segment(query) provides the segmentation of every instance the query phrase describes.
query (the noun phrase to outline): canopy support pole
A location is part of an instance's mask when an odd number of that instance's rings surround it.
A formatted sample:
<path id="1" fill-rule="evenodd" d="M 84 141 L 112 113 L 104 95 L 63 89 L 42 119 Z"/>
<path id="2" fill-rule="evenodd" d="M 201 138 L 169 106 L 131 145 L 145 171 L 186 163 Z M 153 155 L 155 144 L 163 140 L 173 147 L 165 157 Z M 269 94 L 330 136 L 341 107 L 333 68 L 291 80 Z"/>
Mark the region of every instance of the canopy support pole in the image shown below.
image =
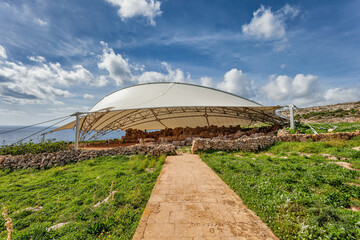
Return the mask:
<path id="1" fill-rule="evenodd" d="M 45 137 L 46 133 L 41 134 L 42 136 L 42 143 L 45 143 Z"/>
<path id="2" fill-rule="evenodd" d="M 79 128 L 79 117 L 81 113 L 79 112 L 74 113 L 72 116 L 76 116 L 76 120 L 75 133 L 75 147 L 74 145 L 75 150 L 78 150 L 79 136 L 80 129 Z"/>
<path id="3" fill-rule="evenodd" d="M 290 129 L 295 129 L 294 118 L 294 104 L 290 104 L 289 106 L 290 116 Z"/>

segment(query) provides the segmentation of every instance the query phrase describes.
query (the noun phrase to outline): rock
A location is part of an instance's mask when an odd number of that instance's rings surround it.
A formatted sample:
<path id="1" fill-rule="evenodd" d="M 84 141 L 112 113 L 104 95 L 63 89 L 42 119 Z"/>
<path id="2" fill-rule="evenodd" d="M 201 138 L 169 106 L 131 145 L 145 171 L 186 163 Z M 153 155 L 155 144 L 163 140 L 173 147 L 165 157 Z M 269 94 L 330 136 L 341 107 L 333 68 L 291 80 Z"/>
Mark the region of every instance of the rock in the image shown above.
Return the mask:
<path id="1" fill-rule="evenodd" d="M 278 136 L 285 136 L 289 134 L 291 133 L 287 130 L 285 129 L 284 129 L 279 129 L 277 135 Z"/>
<path id="2" fill-rule="evenodd" d="M 338 158 L 337 157 L 330 154 L 323 153 L 321 154 L 320 155 L 329 160 L 338 160 Z"/>
<path id="3" fill-rule="evenodd" d="M 100 201 L 93 206 L 95 208 L 99 207 L 101 204 L 108 202 L 110 198 L 114 196 L 114 194 L 118 192 L 119 191 L 113 191 L 107 196 L 109 197 L 107 197 L 101 201 Z"/>
<path id="4" fill-rule="evenodd" d="M 185 145 L 187 146 L 191 145 L 192 142 L 192 138 L 191 137 L 187 137 L 185 140 Z"/>
<path id="5" fill-rule="evenodd" d="M 14 212 L 15 214 L 18 213 L 25 211 L 29 211 L 36 212 L 41 210 L 42 209 L 44 208 L 41 206 L 37 207 L 30 207 L 17 211 Z"/>
<path id="6" fill-rule="evenodd" d="M 240 138 L 241 136 L 245 135 L 245 133 L 239 130 L 234 134 L 234 139 Z"/>
<path id="7" fill-rule="evenodd" d="M 52 226 L 48 228 L 47 227 L 47 231 L 56 230 L 68 224 L 70 222 L 66 222 L 64 223 L 59 223 Z"/>

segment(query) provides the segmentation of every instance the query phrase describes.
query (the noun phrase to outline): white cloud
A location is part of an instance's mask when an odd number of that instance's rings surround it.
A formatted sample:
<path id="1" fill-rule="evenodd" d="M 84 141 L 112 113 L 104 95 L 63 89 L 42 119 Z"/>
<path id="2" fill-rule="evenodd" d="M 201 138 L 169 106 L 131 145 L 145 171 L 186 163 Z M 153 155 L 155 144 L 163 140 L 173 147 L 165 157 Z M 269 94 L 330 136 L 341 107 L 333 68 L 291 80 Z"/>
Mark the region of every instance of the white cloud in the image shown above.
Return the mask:
<path id="1" fill-rule="evenodd" d="M 98 77 L 97 78 L 94 83 L 93 86 L 100 87 L 106 86 L 108 83 L 109 82 L 106 76 L 102 75 Z"/>
<path id="2" fill-rule="evenodd" d="M 189 74 L 185 79 L 185 75 L 182 70 L 178 69 L 173 70 L 169 64 L 165 62 L 160 63 L 166 68 L 167 72 L 167 74 L 151 71 L 144 72 L 140 75 L 135 77 L 139 83 L 158 82 L 184 82 L 191 78 Z"/>
<path id="3" fill-rule="evenodd" d="M 360 99 L 360 94 L 359 96 L 360 89 L 359 87 L 355 87 L 353 88 L 336 88 L 328 89 L 324 94 L 325 103 L 327 104 L 338 103 L 350 102 L 355 101 L 359 101 Z"/>
<path id="4" fill-rule="evenodd" d="M 46 61 L 46 59 L 42 56 L 32 56 L 28 57 L 28 59 L 35 62 L 42 63 Z"/>
<path id="5" fill-rule="evenodd" d="M 360 93 L 360 89 L 357 85 L 352 88 L 333 88 L 325 89 L 321 87 L 318 77 L 310 74 L 306 75 L 302 74 L 298 74 L 293 78 L 285 75 L 275 76 L 270 76 L 269 82 L 265 86 L 260 89 L 261 93 L 265 95 L 269 100 L 275 104 L 290 104 L 292 103 L 299 106 L 320 105 L 334 104 L 338 103 L 356 101 L 360 100 L 359 91 Z"/>
<path id="6" fill-rule="evenodd" d="M 19 116 L 26 114 L 24 113 L 26 112 L 14 110 L 8 109 L 0 108 L 0 112 L 4 115 Z"/>
<path id="7" fill-rule="evenodd" d="M 91 72 L 86 69 L 81 65 L 74 65 L 72 71 L 68 71 L 62 68 L 60 63 L 51 63 L 47 65 L 44 64 L 42 67 L 47 70 L 51 72 L 48 72 L 53 74 L 51 79 L 49 80 L 55 83 L 67 86 L 79 84 L 84 83 L 90 85 L 97 85 L 97 84 L 94 77 Z"/>
<path id="8" fill-rule="evenodd" d="M 107 71 L 108 74 L 100 76 L 98 80 L 99 83 L 104 82 L 104 84 L 110 81 L 114 81 L 117 86 L 120 86 L 138 83 L 161 82 L 182 82 L 191 81 L 189 73 L 186 77 L 182 70 L 178 69 L 173 70 L 169 64 L 165 62 L 160 63 L 166 69 L 167 73 L 162 73 L 154 71 L 144 71 L 144 66 L 136 64 L 131 64 L 128 59 L 123 58 L 122 54 L 115 53 L 113 49 L 108 47 L 107 43 L 101 42 L 104 47 L 103 53 L 100 57 L 100 62 L 98 63 L 98 67 L 103 70 Z"/>
<path id="9" fill-rule="evenodd" d="M 85 99 L 94 99 L 95 96 L 90 94 L 84 94 L 83 97 Z"/>
<path id="10" fill-rule="evenodd" d="M 32 103 L 40 104 L 47 103 L 62 104 L 58 99 L 60 97 L 70 97 L 71 93 L 67 90 L 62 88 L 75 85 L 84 84 L 92 86 L 97 86 L 102 78 L 96 78 L 86 69 L 80 65 L 75 65 L 72 70 L 66 70 L 58 63 L 45 63 L 46 59 L 40 56 L 36 57 L 29 57 L 30 60 L 42 63 L 39 65 L 25 65 L 20 62 L 15 62 L 3 60 L 0 60 L 0 99 L 6 102 L 23 104 Z"/>
<path id="11" fill-rule="evenodd" d="M 318 77 L 310 74 L 306 75 L 302 74 L 297 74 L 294 78 L 284 75 L 274 76 L 276 75 L 270 76 L 269 82 L 263 87 L 261 89 L 262 93 L 264 93 L 269 99 L 277 101 L 279 103 L 289 104 L 292 103 L 301 105 L 308 104 L 316 100 L 320 100 L 320 89 L 318 81 Z"/>
<path id="12" fill-rule="evenodd" d="M 272 12 L 270 8 L 266 8 L 262 5 L 258 10 L 253 13 L 253 17 L 249 24 L 242 25 L 242 31 L 245 36 L 252 38 L 263 40 L 275 40 L 284 39 L 286 32 L 286 27 L 285 20 L 290 17 L 291 18 L 295 17 L 299 12 L 299 10 L 287 4 L 285 6 L 276 12 Z"/>
<path id="13" fill-rule="evenodd" d="M 288 4 L 286 4 L 283 8 L 279 9 L 280 10 L 276 13 L 281 16 L 293 18 L 297 16 L 300 12 L 300 10 L 299 9 Z"/>
<path id="14" fill-rule="evenodd" d="M 280 67 L 282 69 L 286 68 L 286 64 L 281 64 Z"/>
<path id="15" fill-rule="evenodd" d="M 7 55 L 6 51 L 4 47 L 0 45 L 0 58 L 2 58 L 7 59 Z"/>
<path id="16" fill-rule="evenodd" d="M 34 22 L 42 26 L 44 26 L 48 25 L 48 22 L 39 18 L 34 18 Z"/>
<path id="17" fill-rule="evenodd" d="M 128 62 L 128 60 L 123 58 L 120 54 L 115 54 L 114 50 L 113 49 L 108 47 L 106 43 L 102 42 L 100 43 L 104 46 L 103 55 L 101 56 L 101 60 L 98 64 L 98 67 L 103 70 L 105 70 L 109 73 L 108 76 L 109 79 L 115 81 L 116 85 L 120 86 L 124 84 L 128 84 L 132 82 L 133 80 L 133 76 L 131 72 L 130 65 Z"/>
<path id="18" fill-rule="evenodd" d="M 274 52 L 280 52 L 285 50 L 285 49 L 290 47 L 291 45 L 288 40 L 289 39 L 285 38 L 284 39 L 276 41 L 271 42 L 270 44 L 273 48 Z"/>
<path id="19" fill-rule="evenodd" d="M 236 94 L 243 97 L 253 97 L 255 96 L 255 92 L 253 87 L 253 83 L 248 80 L 246 75 L 240 70 L 234 69 L 233 69 L 229 71 L 224 75 L 224 80 L 216 86 L 219 88 L 219 89 Z"/>
<path id="20" fill-rule="evenodd" d="M 211 87 L 213 86 L 213 83 L 212 78 L 208 77 L 201 77 L 200 80 L 202 86 Z"/>
<path id="21" fill-rule="evenodd" d="M 148 18 L 151 24 L 155 26 L 155 22 L 154 19 L 156 16 L 160 16 L 162 13 L 160 9 L 161 2 L 154 0 L 105 0 L 108 2 L 117 7 L 119 7 L 118 13 L 120 17 L 124 20 L 128 18 L 130 18 L 138 16 L 142 16 Z"/>
<path id="22" fill-rule="evenodd" d="M 57 117 L 67 116 L 72 114 L 76 112 L 85 112 L 89 111 L 89 107 L 87 106 L 74 105 L 70 106 L 59 106 L 47 108 L 42 112 L 37 115 L 41 116 L 45 116 L 54 118 Z M 72 118 L 70 121 L 73 120 Z"/>

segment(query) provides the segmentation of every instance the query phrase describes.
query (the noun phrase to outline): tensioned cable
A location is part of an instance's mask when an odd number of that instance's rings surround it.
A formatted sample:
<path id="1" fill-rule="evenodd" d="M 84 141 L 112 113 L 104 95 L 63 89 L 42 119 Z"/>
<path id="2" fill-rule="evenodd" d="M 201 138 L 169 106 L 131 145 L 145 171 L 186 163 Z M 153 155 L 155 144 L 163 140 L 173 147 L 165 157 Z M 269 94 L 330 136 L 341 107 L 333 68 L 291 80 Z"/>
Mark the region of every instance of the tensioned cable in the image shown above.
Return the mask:
<path id="1" fill-rule="evenodd" d="M 306 122 L 305 118 L 301 115 L 300 111 L 297 111 L 300 116 L 304 121 L 304 123 L 308 125 L 315 134 L 319 134 L 318 133 L 310 124 Z M 294 106 L 296 109 L 300 109 L 300 108 L 294 105 Z"/>
<path id="2" fill-rule="evenodd" d="M 20 130 L 31 127 L 39 125 L 50 122 L 54 121 L 68 117 L 70 116 L 65 116 L 63 117 L 62 117 L 50 120 L 35 124 L 30 125 L 23 127 L 22 127 L 15 129 L 2 132 L 0 132 L 0 134 L 4 134 Z"/>
<path id="3" fill-rule="evenodd" d="M 62 122 L 67 120 L 73 116 L 68 116 L 68 117 L 60 121 L 59 121 L 52 125 L 45 128 L 30 135 L 20 140 L 15 143 L 11 144 L 12 145 L 16 145 L 16 144 L 21 142 L 26 139 L 35 135 L 48 129 Z"/>
<path id="4" fill-rule="evenodd" d="M 333 129 L 337 129 L 335 128 L 339 127 L 328 122 L 323 122 L 333 127 Z M 298 112 L 300 116 L 304 119 L 304 123 L 305 121 L 305 120 L 300 113 L 301 112 Z M 294 105 L 297 109 L 301 109 L 300 108 Z M 309 123 L 308 125 L 310 126 Z"/>

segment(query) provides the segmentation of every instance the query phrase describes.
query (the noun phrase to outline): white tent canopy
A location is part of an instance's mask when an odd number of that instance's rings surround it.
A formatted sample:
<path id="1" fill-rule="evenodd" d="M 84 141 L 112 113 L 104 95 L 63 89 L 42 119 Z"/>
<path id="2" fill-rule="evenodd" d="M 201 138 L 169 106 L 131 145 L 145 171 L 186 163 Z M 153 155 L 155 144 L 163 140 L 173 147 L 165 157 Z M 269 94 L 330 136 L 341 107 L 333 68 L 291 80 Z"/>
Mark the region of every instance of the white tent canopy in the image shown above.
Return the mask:
<path id="1" fill-rule="evenodd" d="M 79 121 L 80 129 L 83 135 L 91 131 L 100 132 L 105 132 L 115 130 L 125 130 L 129 128 L 143 130 L 149 130 L 182 127 L 188 127 L 223 126 L 250 125 L 261 122 L 268 122 L 281 124 L 286 120 L 276 115 L 274 111 L 282 107 L 278 106 L 266 107 L 248 99 L 229 93 L 215 89 L 191 84 L 179 83 L 151 83 L 137 85 L 119 90 L 105 97 L 92 107 L 90 111 L 82 116 Z M 70 129 L 75 127 L 75 121 L 54 130 Z"/>

